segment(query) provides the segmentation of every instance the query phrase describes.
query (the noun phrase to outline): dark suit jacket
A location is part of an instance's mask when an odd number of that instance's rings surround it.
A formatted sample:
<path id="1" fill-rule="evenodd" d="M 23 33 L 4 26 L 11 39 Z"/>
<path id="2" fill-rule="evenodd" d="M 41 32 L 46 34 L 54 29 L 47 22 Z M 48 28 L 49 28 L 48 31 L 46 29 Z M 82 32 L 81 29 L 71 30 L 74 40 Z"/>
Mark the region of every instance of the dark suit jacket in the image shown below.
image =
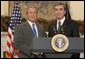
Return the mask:
<path id="1" fill-rule="evenodd" d="M 62 26 L 62 31 L 63 33 L 62 34 L 66 35 L 68 37 L 79 37 L 79 30 L 78 23 L 75 21 L 68 19 L 70 20 L 65 20 Z M 54 22 L 53 20 L 49 26 L 49 37 L 53 37 L 56 33 L 57 35 L 57 21 L 55 19 Z"/>
<path id="2" fill-rule="evenodd" d="M 33 37 L 32 30 L 28 22 L 26 20 L 26 22 L 21 24 L 16 27 L 14 34 L 14 46 L 19 49 L 20 53 L 19 51 L 19 58 L 29 58 L 31 50 L 29 49 L 31 49 L 30 45 L 32 41 Z M 43 26 L 38 23 L 37 24 L 39 36 L 44 36 L 45 35 L 44 32 Z"/>
<path id="3" fill-rule="evenodd" d="M 66 35 L 68 37 L 79 37 L 79 30 L 78 23 L 75 21 L 69 19 L 67 20 L 66 18 L 62 26 L 62 34 Z M 57 29 L 57 22 L 58 21 L 54 20 L 50 23 L 49 28 L 49 37 L 53 37 L 54 35 L 58 34 Z M 51 55 L 50 56 L 46 55 L 49 57 L 52 58 L 70 58 L 72 56 L 74 58 L 78 58 L 79 56 L 79 54 L 73 54 L 75 55 L 69 54 L 63 54 L 59 55 L 57 54 L 53 54 L 53 55 L 54 56 L 50 57 Z M 59 56 L 60 57 L 58 57 L 58 56 Z"/>

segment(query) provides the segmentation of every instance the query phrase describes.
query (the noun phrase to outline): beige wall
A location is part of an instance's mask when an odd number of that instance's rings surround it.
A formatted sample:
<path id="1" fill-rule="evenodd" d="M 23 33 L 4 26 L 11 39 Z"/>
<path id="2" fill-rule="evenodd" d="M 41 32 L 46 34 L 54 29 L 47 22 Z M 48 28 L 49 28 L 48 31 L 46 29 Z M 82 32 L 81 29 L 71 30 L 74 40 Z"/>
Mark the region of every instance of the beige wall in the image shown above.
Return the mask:
<path id="1" fill-rule="evenodd" d="M 6 1 L 1 1 L 1 15 L 8 16 L 8 7 L 9 9 L 8 5 L 10 5 L 8 3 L 10 2 Z"/>
<path id="2" fill-rule="evenodd" d="M 82 19 L 80 20 L 84 20 L 84 1 L 70 1 L 70 11 L 72 19 L 78 20 Z"/>
<path id="3" fill-rule="evenodd" d="M 74 20 L 84 20 L 84 1 L 70 1 L 70 13 L 71 13 L 71 17 L 72 17 L 72 19 L 74 19 Z M 8 10 L 9 8 L 8 5 L 9 5 L 9 2 L 8 1 L 1 1 L 1 15 L 4 15 L 4 16 L 9 16 L 9 14 L 8 13 L 10 10 Z M 23 17 L 26 17 L 25 14 L 23 11 L 25 11 L 24 9 L 21 13 L 22 13 L 22 15 Z M 43 17 L 43 15 L 42 14 L 40 14 Z M 45 18 L 48 18 L 48 17 L 45 17 Z M 22 7 L 21 10 L 23 7 Z M 49 8 L 50 9 L 50 8 Z M 24 15 L 23 14 L 24 14 Z M 50 15 L 49 15 L 50 16 Z M 53 16 L 52 16 L 53 17 Z M 49 17 L 50 18 L 50 17 Z"/>

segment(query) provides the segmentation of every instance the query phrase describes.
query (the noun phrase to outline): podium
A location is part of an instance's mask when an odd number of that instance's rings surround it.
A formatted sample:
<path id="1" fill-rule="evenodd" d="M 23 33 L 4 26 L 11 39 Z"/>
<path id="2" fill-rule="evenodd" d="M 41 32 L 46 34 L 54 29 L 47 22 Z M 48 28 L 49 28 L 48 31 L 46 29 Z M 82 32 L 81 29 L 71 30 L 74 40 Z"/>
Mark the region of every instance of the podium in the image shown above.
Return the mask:
<path id="1" fill-rule="evenodd" d="M 39 53 L 43 52 L 42 53 L 55 54 L 59 55 L 60 54 L 67 54 L 71 53 L 69 54 L 76 53 L 84 52 L 84 38 L 75 38 L 77 37 L 71 38 L 73 37 L 68 38 L 69 42 L 69 46 L 68 47 L 64 52 L 60 52 L 60 53 L 53 50 L 51 46 L 51 42 L 52 38 L 50 37 L 37 37 L 39 38 L 35 37 L 34 37 L 32 41 L 31 48 L 32 51 L 37 52 L 41 52 Z"/>

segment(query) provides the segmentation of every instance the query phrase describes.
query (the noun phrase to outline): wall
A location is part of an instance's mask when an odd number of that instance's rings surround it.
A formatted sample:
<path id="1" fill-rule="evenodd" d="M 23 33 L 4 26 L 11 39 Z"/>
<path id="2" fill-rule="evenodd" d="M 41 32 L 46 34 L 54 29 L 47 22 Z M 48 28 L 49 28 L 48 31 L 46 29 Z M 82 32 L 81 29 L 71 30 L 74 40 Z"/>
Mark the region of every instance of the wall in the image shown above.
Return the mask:
<path id="1" fill-rule="evenodd" d="M 8 16 L 8 11 L 9 7 L 7 6 L 9 6 L 9 2 L 7 1 L 1 1 L 1 15 L 6 16 Z"/>
<path id="2" fill-rule="evenodd" d="M 70 1 L 70 11 L 72 18 L 72 19 L 79 20 L 84 20 L 84 1 Z"/>
<path id="3" fill-rule="evenodd" d="M 1 32 L 1 58 L 3 58 L 3 52 L 6 51 L 6 44 L 7 39 L 6 35 L 7 37 L 7 32 Z"/>
<path id="4" fill-rule="evenodd" d="M 70 3 L 70 13 L 71 13 L 71 17 L 72 17 L 72 19 L 74 19 L 74 20 L 84 20 L 84 1 L 70 1 L 69 3 Z M 9 16 L 9 14 L 7 13 L 12 12 L 9 10 L 9 2 L 8 1 L 1 1 L 1 15 L 4 15 L 4 16 Z M 52 14 L 53 12 L 50 12 L 54 10 L 51 10 L 52 7 L 49 7 L 53 5 L 50 4 L 47 9 L 49 10 L 49 12 L 48 13 L 50 13 L 50 14 L 47 14 L 47 16 L 46 15 L 42 15 L 41 13 L 38 14 L 40 15 L 41 17 L 43 17 L 43 18 L 48 18 L 49 21 L 51 18 L 53 18 Z M 23 17 L 26 17 L 26 15 L 25 15 L 25 8 L 24 7 L 21 7 L 21 10 L 22 12 L 21 12 Z M 11 7 L 10 8 L 13 9 L 13 8 L 11 8 L 13 6 L 13 1 L 11 2 Z M 21 6 L 23 6 L 22 4 Z M 49 16 L 49 17 L 46 17 Z M 51 10 L 51 11 L 50 11 Z M 50 16 L 51 15 L 51 16 Z"/>

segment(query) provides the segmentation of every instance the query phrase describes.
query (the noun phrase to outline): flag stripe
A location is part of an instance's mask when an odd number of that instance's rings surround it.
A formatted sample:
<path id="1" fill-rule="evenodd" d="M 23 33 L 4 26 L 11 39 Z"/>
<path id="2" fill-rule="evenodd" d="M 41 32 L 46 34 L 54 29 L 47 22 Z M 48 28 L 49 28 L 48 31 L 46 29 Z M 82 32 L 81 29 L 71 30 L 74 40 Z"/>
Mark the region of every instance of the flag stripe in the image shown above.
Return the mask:
<path id="1" fill-rule="evenodd" d="M 7 40 L 7 45 L 10 49 L 10 44 Z"/>
<path id="2" fill-rule="evenodd" d="M 10 37 L 12 37 L 10 33 L 8 33 L 8 36 L 11 40 L 12 38 Z"/>
<path id="3" fill-rule="evenodd" d="M 22 20 L 22 17 L 21 17 L 19 5 L 17 1 L 14 1 L 14 8 L 11 15 L 9 23 L 8 32 L 7 37 L 6 50 L 6 54 L 7 58 L 14 58 L 15 56 L 18 57 L 19 50 L 18 49 L 14 47 L 14 41 L 13 43 L 14 37 L 13 33 L 14 35 L 15 26 L 19 26 L 17 25 L 21 24 Z M 16 52 L 16 54 L 14 54 L 14 49 Z"/>

